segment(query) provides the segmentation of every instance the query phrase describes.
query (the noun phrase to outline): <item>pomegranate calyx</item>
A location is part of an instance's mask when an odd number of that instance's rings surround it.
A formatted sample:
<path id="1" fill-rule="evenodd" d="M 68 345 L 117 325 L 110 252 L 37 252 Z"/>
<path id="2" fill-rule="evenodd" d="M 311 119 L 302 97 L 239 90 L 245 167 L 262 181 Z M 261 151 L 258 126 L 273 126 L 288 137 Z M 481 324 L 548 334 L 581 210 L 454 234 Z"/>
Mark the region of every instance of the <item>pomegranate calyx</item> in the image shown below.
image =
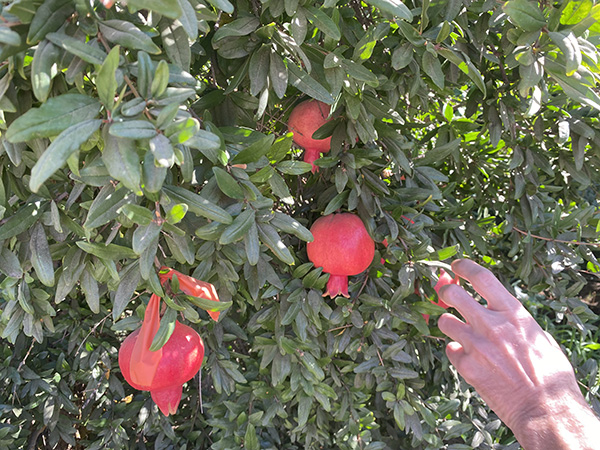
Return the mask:
<path id="1" fill-rule="evenodd" d="M 183 385 L 178 384 L 159 389 L 150 391 L 153 400 L 165 416 L 169 416 L 171 414 L 175 414 L 181 401 Z"/>
<path id="2" fill-rule="evenodd" d="M 329 296 L 333 298 L 339 295 L 349 298 L 350 296 L 348 292 L 348 276 L 344 275 L 335 275 L 331 274 L 328 281 L 327 285 L 327 289 L 322 297 Z"/>

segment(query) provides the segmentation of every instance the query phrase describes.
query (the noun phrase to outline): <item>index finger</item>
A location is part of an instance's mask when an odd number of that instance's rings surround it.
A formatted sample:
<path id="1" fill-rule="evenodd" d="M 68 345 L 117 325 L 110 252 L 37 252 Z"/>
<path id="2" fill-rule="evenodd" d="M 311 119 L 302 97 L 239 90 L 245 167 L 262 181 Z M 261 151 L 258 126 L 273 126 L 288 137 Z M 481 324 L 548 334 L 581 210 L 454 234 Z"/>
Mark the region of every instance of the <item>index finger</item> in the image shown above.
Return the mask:
<path id="1" fill-rule="evenodd" d="M 460 277 L 466 279 L 473 287 L 488 303 L 488 309 L 495 310 L 512 310 L 521 304 L 502 284 L 493 274 L 491 271 L 472 261 L 467 259 L 461 259 L 452 262 L 452 271 Z"/>

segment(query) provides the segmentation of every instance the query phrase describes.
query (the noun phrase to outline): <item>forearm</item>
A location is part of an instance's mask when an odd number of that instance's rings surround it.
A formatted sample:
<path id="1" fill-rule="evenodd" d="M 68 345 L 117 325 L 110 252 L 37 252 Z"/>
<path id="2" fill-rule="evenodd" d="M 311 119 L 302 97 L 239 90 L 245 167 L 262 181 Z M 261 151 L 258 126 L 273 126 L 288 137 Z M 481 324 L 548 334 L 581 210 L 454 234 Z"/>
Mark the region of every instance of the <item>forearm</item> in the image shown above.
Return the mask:
<path id="1" fill-rule="evenodd" d="M 586 403 L 583 397 L 555 399 L 545 406 L 545 410 L 528 418 L 523 418 L 520 424 L 515 424 L 512 428 L 516 438 L 525 450 L 598 450 L 600 446 L 600 420 Z"/>

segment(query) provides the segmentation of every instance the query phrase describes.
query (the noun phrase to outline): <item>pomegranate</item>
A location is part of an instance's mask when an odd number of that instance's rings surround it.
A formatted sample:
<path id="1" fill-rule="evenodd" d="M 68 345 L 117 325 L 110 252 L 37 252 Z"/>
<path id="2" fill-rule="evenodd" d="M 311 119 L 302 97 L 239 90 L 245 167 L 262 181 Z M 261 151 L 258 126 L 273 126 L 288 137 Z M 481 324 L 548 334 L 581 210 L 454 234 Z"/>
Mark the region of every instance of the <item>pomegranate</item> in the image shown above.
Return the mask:
<path id="1" fill-rule="evenodd" d="M 162 412 L 167 416 L 176 412 L 182 395 L 182 385 L 189 380 L 200 370 L 204 356 L 204 344 L 198 332 L 176 320 L 174 331 L 162 348 L 156 351 L 150 351 L 150 346 L 160 326 L 160 297 L 153 293 L 147 306 L 141 328 L 130 334 L 123 342 L 119 350 L 118 362 L 125 380 L 136 389 L 150 391 L 152 398 Z M 188 295 L 204 298 L 218 302 L 219 298 L 213 285 L 188 276 L 164 266 L 158 274 L 162 285 L 176 274 L 181 290 Z M 210 316 L 216 321 L 220 313 L 209 311 Z"/>
<path id="2" fill-rule="evenodd" d="M 145 339 L 143 327 L 130 334 L 121 345 L 119 352 L 119 365 L 124 378 L 133 388 L 150 392 L 153 400 L 165 416 L 176 412 L 181 399 L 183 384 L 191 379 L 200 370 L 204 356 L 204 344 L 197 332 L 188 326 L 176 321 L 173 333 L 165 345 L 157 352 L 150 352 L 145 348 L 147 354 L 160 353 L 160 358 L 152 376 L 143 372 L 148 366 L 134 363 L 133 354 L 136 350 L 137 343 Z"/>
<path id="3" fill-rule="evenodd" d="M 288 122 L 288 129 L 294 134 L 293 138 L 294 142 L 305 150 L 304 157 L 304 161 L 311 164 L 313 174 L 318 168 L 314 165 L 314 161 L 320 157 L 320 153 L 327 153 L 330 149 L 331 137 L 319 140 L 312 138 L 313 133 L 328 121 L 327 118 L 330 112 L 330 106 L 322 102 L 315 100 L 309 100 L 301 103 L 291 112 Z"/>
<path id="4" fill-rule="evenodd" d="M 453 284 L 459 285 L 460 284 L 458 275 L 453 279 L 444 269 L 440 269 L 440 274 L 437 282 L 434 289 L 438 295 L 441 288 L 446 285 Z M 439 297 L 437 302 L 432 301 L 432 303 L 436 304 L 447 310 L 450 306 L 445 303 Z M 423 313 L 423 316 L 427 323 L 429 319 L 429 315 Z"/>
<path id="5" fill-rule="evenodd" d="M 323 271 L 330 274 L 326 291 L 322 296 L 334 297 L 340 294 L 348 298 L 348 276 L 358 274 L 367 269 L 373 260 L 375 247 L 374 242 L 368 233 L 361 219 L 356 215 L 349 213 L 339 213 L 321 217 L 314 222 L 311 228 L 314 240 L 307 244 L 308 259 L 318 267 L 322 267 Z"/>
<path id="6" fill-rule="evenodd" d="M 174 270 L 167 267 L 162 267 L 159 274 L 161 284 L 164 284 L 167 280 L 171 280 L 174 274 L 176 275 L 178 280 L 181 291 L 190 296 L 197 297 L 219 302 L 218 295 L 215 288 L 212 284 L 194 278 Z M 209 315 L 214 321 L 218 321 L 220 313 L 219 311 L 207 311 Z"/>

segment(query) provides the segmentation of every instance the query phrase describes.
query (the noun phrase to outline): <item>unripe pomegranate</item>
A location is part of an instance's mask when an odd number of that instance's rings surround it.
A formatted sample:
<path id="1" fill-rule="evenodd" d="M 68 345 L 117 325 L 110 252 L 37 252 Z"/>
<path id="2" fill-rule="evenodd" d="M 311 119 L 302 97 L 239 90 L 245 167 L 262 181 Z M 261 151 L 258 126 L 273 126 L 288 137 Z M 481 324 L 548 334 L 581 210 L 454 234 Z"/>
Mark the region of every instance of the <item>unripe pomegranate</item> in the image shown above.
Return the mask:
<path id="1" fill-rule="evenodd" d="M 322 102 L 315 100 L 309 100 L 298 104 L 291 113 L 288 122 L 288 128 L 293 134 L 293 139 L 296 144 L 305 149 L 304 157 L 304 161 L 311 164 L 313 174 L 318 168 L 314 165 L 314 161 L 320 157 L 320 153 L 327 153 L 330 149 L 331 137 L 319 140 L 312 138 L 313 133 L 326 123 L 330 112 L 330 106 Z"/>
<path id="2" fill-rule="evenodd" d="M 154 374 L 150 381 L 139 376 L 140 367 L 132 366 L 132 355 L 142 329 L 138 329 L 129 335 L 122 344 L 119 351 L 119 366 L 126 381 L 134 388 L 139 390 L 150 391 L 152 398 L 164 415 L 174 414 L 178 407 L 182 393 L 182 385 L 191 379 L 200 370 L 204 356 L 204 344 L 197 332 L 188 326 L 176 321 L 173 333 L 165 345 L 161 348 L 162 353 Z"/>
<path id="3" fill-rule="evenodd" d="M 373 260 L 375 247 L 374 242 L 368 233 L 361 219 L 356 215 L 349 213 L 339 213 L 321 217 L 314 222 L 311 228 L 314 240 L 307 244 L 308 259 L 318 267 L 322 267 L 323 271 L 330 274 L 326 292 L 322 295 L 334 297 L 338 295 L 349 297 L 348 290 L 348 276 L 358 274 L 367 269 Z"/>

